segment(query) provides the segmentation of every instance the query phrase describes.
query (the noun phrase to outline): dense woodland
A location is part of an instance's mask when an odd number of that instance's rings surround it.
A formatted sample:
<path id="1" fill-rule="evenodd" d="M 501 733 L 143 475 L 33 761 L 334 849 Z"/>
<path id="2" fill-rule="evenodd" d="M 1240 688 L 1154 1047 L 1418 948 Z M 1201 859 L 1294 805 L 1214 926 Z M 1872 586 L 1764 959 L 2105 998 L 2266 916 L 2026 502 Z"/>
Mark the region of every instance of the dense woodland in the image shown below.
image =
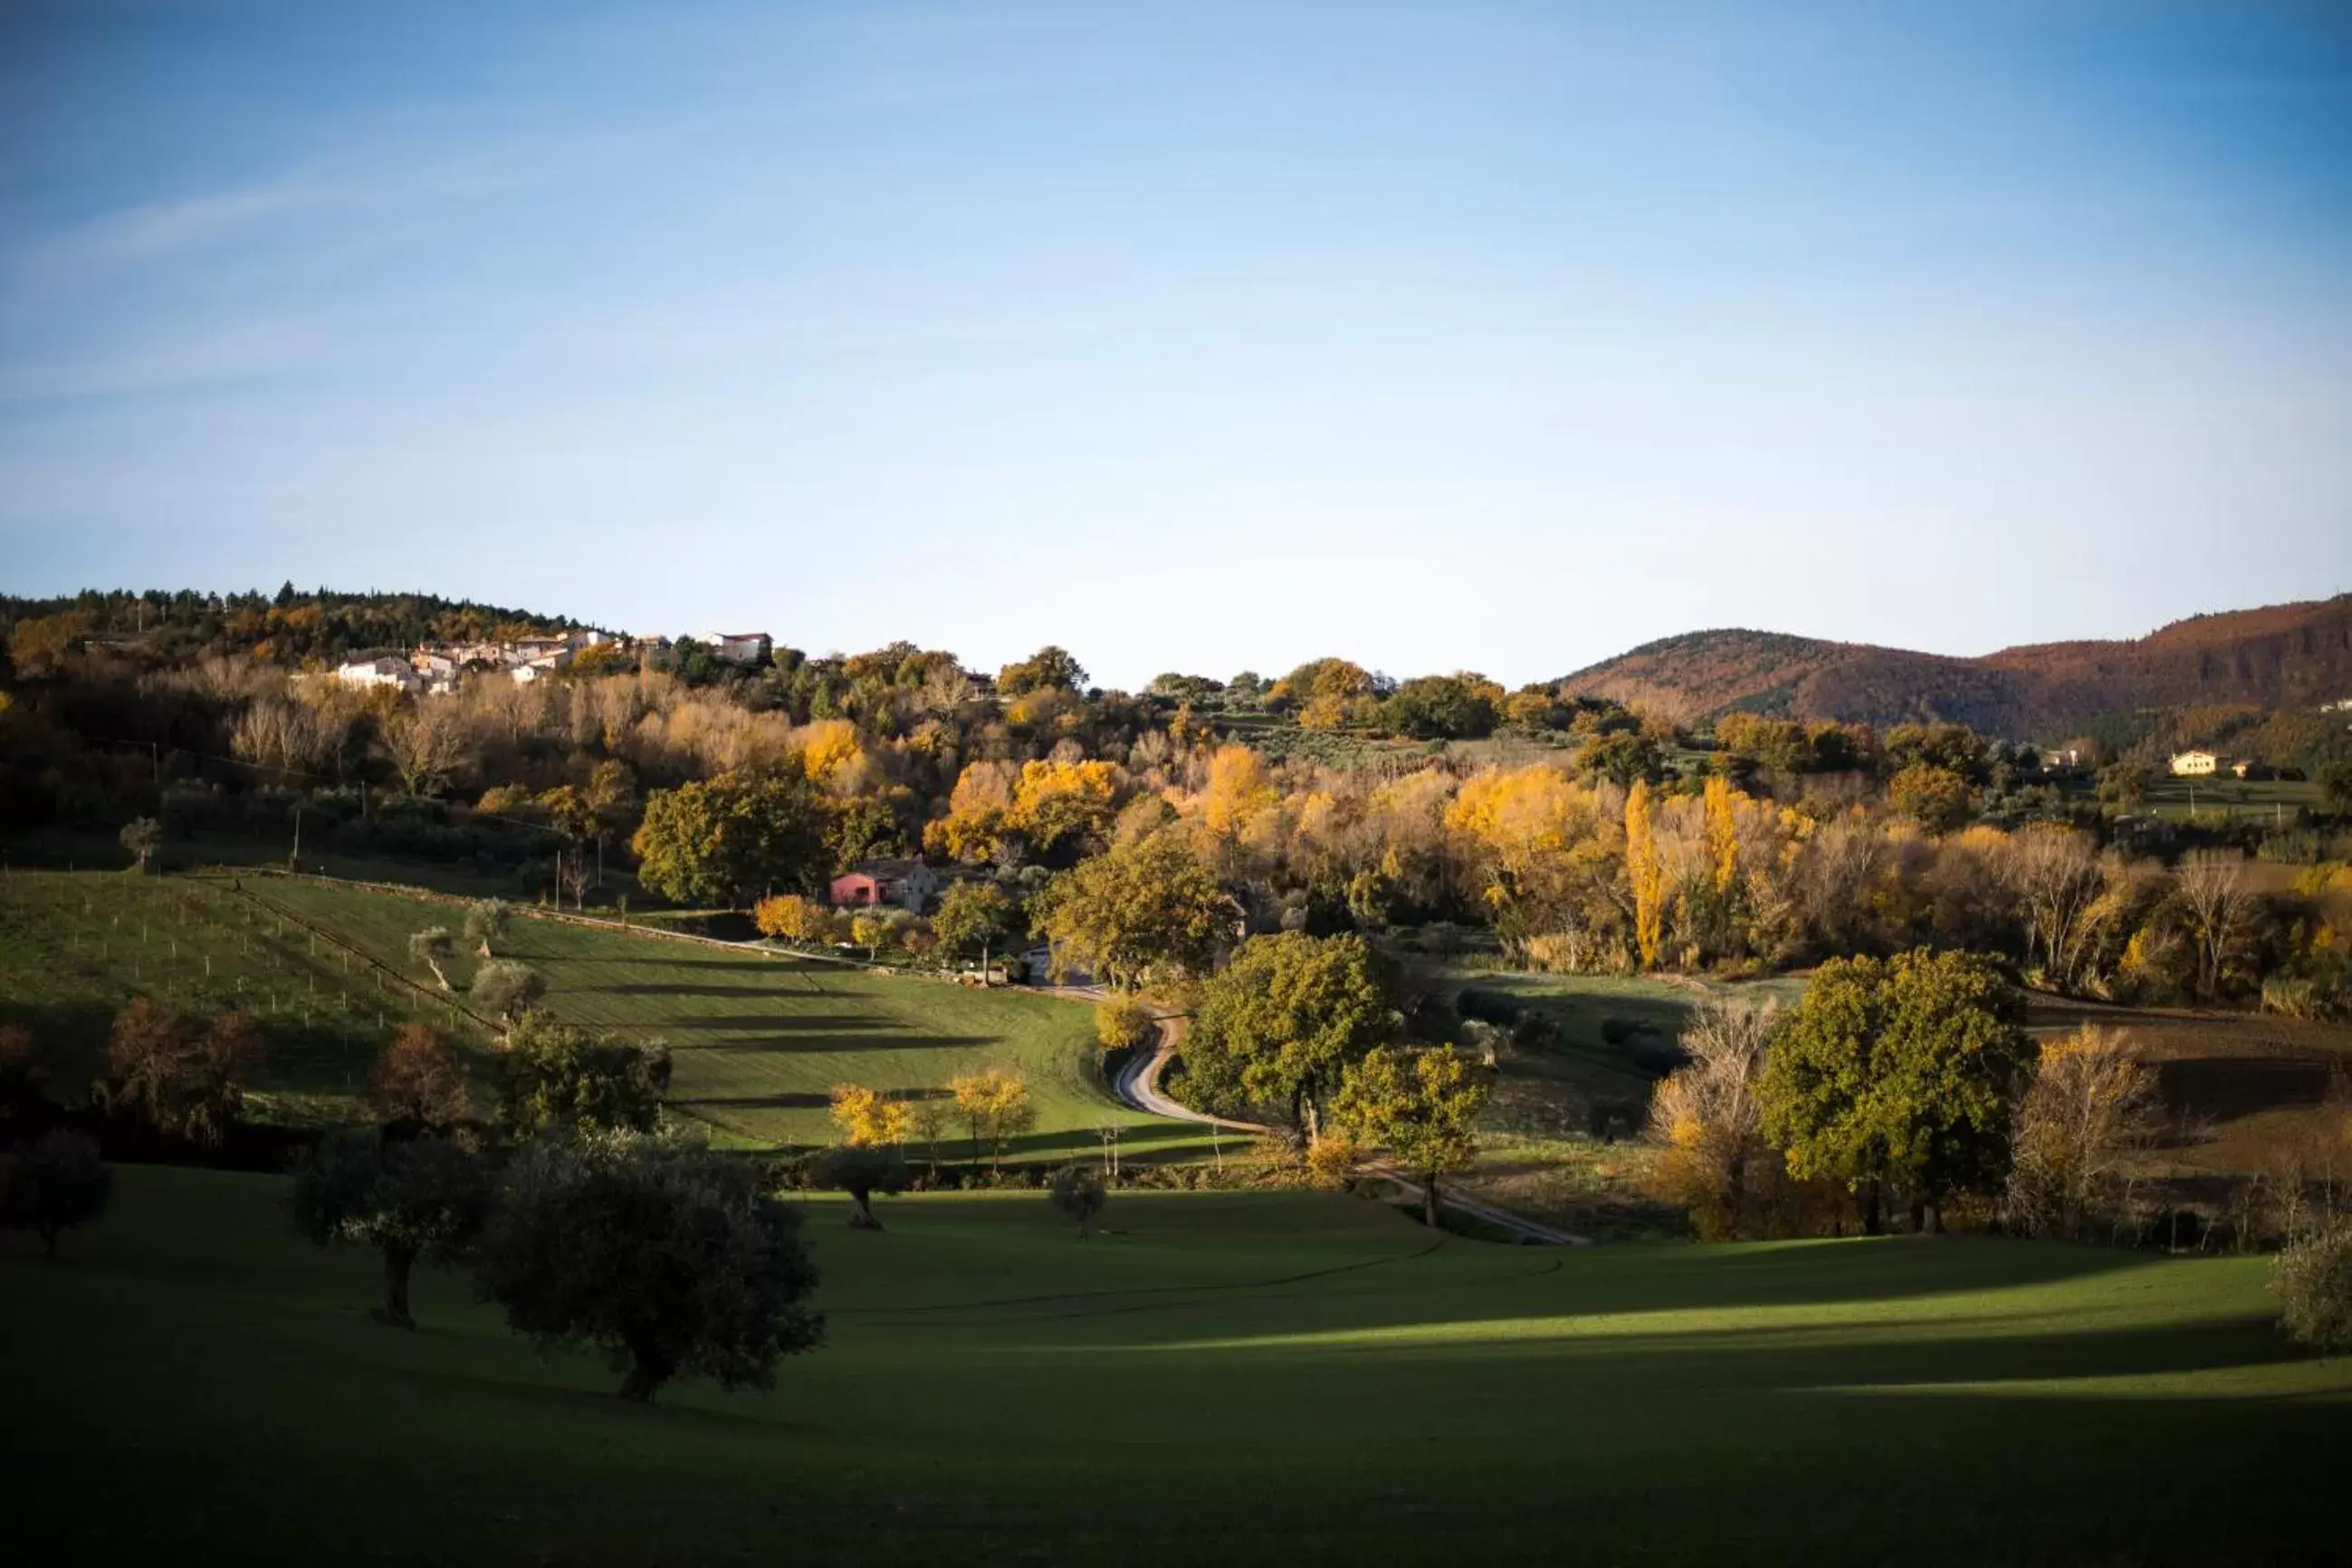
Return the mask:
<path id="1" fill-rule="evenodd" d="M 595 647 L 558 679 L 528 685 L 480 673 L 446 697 L 348 689 L 328 674 L 336 659 L 418 640 L 556 631 L 551 618 L 417 596 L 295 595 L 274 596 L 88 595 L 68 604 L 9 603 L 7 707 L 0 718 L 0 809 L 9 828 L 115 833 L 146 820 L 162 851 L 200 858 L 209 836 L 282 837 L 299 815 L 309 850 L 436 859 L 539 879 L 553 898 L 617 900 L 635 868 L 639 897 L 735 908 L 817 890 L 834 872 L 871 858 L 923 855 L 954 877 L 993 883 L 1008 900 L 997 941 L 1037 930 L 1114 969 L 1122 962 L 1098 930 L 1120 897 L 1168 884 L 1171 863 L 1195 874 L 1224 910 L 1195 968 L 1248 932 L 1361 932 L 1408 951 L 1486 948 L 1531 969 L 1750 975 L 1924 946 L 1997 954 L 2024 979 L 2060 992 L 2143 1003 L 2221 1002 L 2340 1016 L 2351 997 L 2352 875 L 2344 870 L 2345 769 L 2323 762 L 2323 805 L 2179 823 L 2138 809 L 2180 727 L 2237 722 L 2185 710 L 2130 739 L 2067 738 L 2077 767 L 1949 723 L 1875 726 L 1727 713 L 1700 727 L 1543 683 L 1512 691 L 1472 673 L 1392 679 L 1334 657 L 1272 679 L 1164 674 L 1139 693 L 1101 689 L 1057 647 L 989 674 L 904 642 L 863 654 L 813 656 L 782 646 L 757 668 L 729 665 L 691 643 Z M 935 933 L 903 919 L 862 943 L 940 952 Z"/>

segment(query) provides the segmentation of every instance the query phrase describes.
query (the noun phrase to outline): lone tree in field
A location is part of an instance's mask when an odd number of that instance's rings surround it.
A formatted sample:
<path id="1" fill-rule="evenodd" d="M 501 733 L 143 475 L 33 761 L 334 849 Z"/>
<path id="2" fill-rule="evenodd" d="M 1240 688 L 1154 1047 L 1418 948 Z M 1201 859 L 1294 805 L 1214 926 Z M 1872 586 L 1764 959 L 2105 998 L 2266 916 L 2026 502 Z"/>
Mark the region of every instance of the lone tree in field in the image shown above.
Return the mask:
<path id="1" fill-rule="evenodd" d="M 908 1173 L 901 1150 L 893 1145 L 847 1144 L 831 1149 L 819 1157 L 812 1173 L 821 1185 L 844 1192 L 853 1202 L 848 1222 L 850 1227 L 877 1231 L 884 1228 L 870 1205 L 874 1192 L 897 1193 L 903 1190 Z"/>
<path id="2" fill-rule="evenodd" d="M 455 941 L 446 927 L 434 926 L 413 932 L 408 941 L 408 951 L 411 960 L 428 968 L 442 990 L 452 991 L 454 987 L 444 967 L 455 958 Z"/>
<path id="3" fill-rule="evenodd" d="M 1362 936 L 1349 934 L 1327 938 L 1290 932 L 1245 942 L 1227 968 L 1202 985 L 1195 1018 L 1182 1048 L 1188 1081 L 1207 1109 L 1234 1110 L 1254 1105 L 1275 1108 L 1299 1137 L 1311 1143 L 1319 1133 L 1318 1121 L 1351 1065 L 1398 1037 L 1402 1019 L 1391 1003 L 1388 973 Z"/>
<path id="4" fill-rule="evenodd" d="M 1486 1075 L 1464 1054 L 1448 1046 L 1407 1055 L 1389 1047 L 1375 1048 L 1348 1073 L 1335 1105 L 1338 1121 L 1367 1142 L 1383 1145 L 1422 1187 L 1425 1223 L 1433 1228 L 1440 1223 L 1440 1178 L 1467 1165 L 1476 1154 L 1475 1123 L 1489 1096 Z"/>
<path id="5" fill-rule="evenodd" d="M 1058 1170 L 1051 1179 L 1048 1196 L 1054 1209 L 1076 1224 L 1079 1239 L 1088 1237 L 1090 1223 L 1107 1204 L 1107 1191 L 1102 1176 L 1094 1167 L 1076 1162 Z"/>
<path id="6" fill-rule="evenodd" d="M 1014 906 L 1003 889 L 992 881 L 957 881 L 947 889 L 931 919 L 933 930 L 949 952 L 960 954 L 976 946 L 980 950 L 982 984 L 989 984 L 992 949 L 1013 931 Z"/>
<path id="7" fill-rule="evenodd" d="M 200 1034 L 179 1014 L 146 997 L 137 997 L 116 1016 L 110 1039 L 106 1076 L 92 1087 L 92 1099 L 111 1114 L 137 1115 L 163 1132 L 211 1147 L 219 1145 L 244 1106 L 244 1087 L 263 1060 L 264 1047 L 259 1026 L 250 1015 L 232 1010 L 215 1016 Z"/>
<path id="8" fill-rule="evenodd" d="M 415 1023 L 400 1026 L 372 1070 L 366 1092 L 367 1104 L 383 1122 L 394 1126 L 442 1131 L 467 1118 L 471 1108 L 467 1071 L 455 1050 L 429 1028 Z"/>
<path id="9" fill-rule="evenodd" d="M 0 1224 L 11 1228 L 31 1230 L 40 1237 L 47 1257 L 57 1257 L 58 1237 L 62 1231 L 95 1223 L 104 1214 L 112 1194 L 112 1172 L 101 1163 L 96 1140 L 64 1129 L 56 1129 L 29 1145 L 18 1145 L 0 1175 Z"/>
<path id="10" fill-rule="evenodd" d="M 478 956 L 486 960 L 494 958 L 493 944 L 504 937 L 509 920 L 509 907 L 501 900 L 493 899 L 476 902 L 468 908 L 464 921 L 465 935 L 468 942 L 474 943 Z"/>
<path id="11" fill-rule="evenodd" d="M 140 816 L 134 818 L 121 830 L 118 841 L 134 856 L 134 871 L 142 874 L 148 869 L 152 856 L 162 840 L 162 825 L 154 817 Z"/>
<path id="12" fill-rule="evenodd" d="M 1767 1137 L 1784 1152 L 1791 1176 L 1838 1180 L 1861 1195 L 1864 1232 L 1880 1234 L 1889 1190 L 1910 1195 L 1915 1223 L 1940 1227 L 1942 1202 L 1953 1193 L 1997 1191 L 2007 1173 L 2012 1116 L 2033 1056 L 2023 1028 L 2023 999 L 1987 958 L 1969 953 L 1913 951 L 1885 962 L 1865 957 L 1824 963 L 1775 1036 L 1759 1087 Z"/>
<path id="13" fill-rule="evenodd" d="M 594 1344 L 627 1367 L 620 1396 L 643 1403 L 674 1375 L 705 1374 L 729 1389 L 770 1386 L 779 1356 L 814 1348 L 823 1341 L 823 1318 L 801 1305 L 818 1280 L 799 1233 L 801 1213 L 761 1192 L 756 1167 L 680 1142 L 610 1133 L 530 1148 L 512 1165 L 479 1249 L 478 1279 L 483 1294 L 505 1306 L 509 1325 L 544 1346 Z"/>
<path id="14" fill-rule="evenodd" d="M 481 964 L 472 979 L 469 994 L 475 1005 L 493 1015 L 509 1028 L 546 994 L 546 981 L 541 972 L 511 960 L 493 960 Z"/>
<path id="15" fill-rule="evenodd" d="M 446 1265 L 462 1260 L 487 1220 L 491 1191 L 489 1173 L 480 1156 L 451 1141 L 432 1134 L 396 1140 L 375 1129 L 338 1131 L 321 1142 L 299 1168 L 288 1205 L 296 1231 L 320 1246 L 339 1242 L 373 1246 L 383 1257 L 384 1303 L 372 1314 L 379 1321 L 405 1330 L 415 1327 L 410 1306 L 410 1276 L 418 1258 Z"/>
<path id="16" fill-rule="evenodd" d="M 606 1130 L 650 1133 L 659 1126 L 661 1100 L 671 1079 L 671 1057 L 667 1047 L 656 1043 L 642 1046 L 608 1037 L 593 1037 L 540 1013 L 526 1013 L 511 1032 L 501 1059 L 500 1115 L 502 1131 L 518 1142 L 547 1135 L 577 1136 Z"/>
<path id="17" fill-rule="evenodd" d="M 772 890 L 802 890 L 813 886 L 828 856 L 823 834 L 826 807 L 815 788 L 797 768 L 790 773 L 755 776 L 730 774 L 650 794 L 633 845 L 640 859 L 639 878 L 647 887 L 677 902 L 741 908 Z"/>

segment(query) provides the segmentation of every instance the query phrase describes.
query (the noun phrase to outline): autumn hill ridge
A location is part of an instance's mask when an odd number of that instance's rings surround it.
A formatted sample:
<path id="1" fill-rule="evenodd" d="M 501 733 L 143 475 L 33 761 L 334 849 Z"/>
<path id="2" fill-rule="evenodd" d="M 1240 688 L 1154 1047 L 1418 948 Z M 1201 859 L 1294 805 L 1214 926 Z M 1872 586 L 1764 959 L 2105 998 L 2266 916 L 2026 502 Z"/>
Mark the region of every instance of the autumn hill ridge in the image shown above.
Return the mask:
<path id="1" fill-rule="evenodd" d="M 1929 719 L 1959 721 L 1983 732 L 2021 739 L 2053 737 L 2109 715 L 2148 708 L 2213 704 L 2298 707 L 2352 698 L 2352 594 L 2327 599 L 2192 616 L 2136 639 L 2021 645 L 1980 657 L 1958 658 L 1745 629 L 1702 630 L 1653 642 L 1566 677 L 1567 691 L 1656 708 L 1689 722 L 1735 710 L 1808 720 L 1861 721 L 1882 724 Z"/>

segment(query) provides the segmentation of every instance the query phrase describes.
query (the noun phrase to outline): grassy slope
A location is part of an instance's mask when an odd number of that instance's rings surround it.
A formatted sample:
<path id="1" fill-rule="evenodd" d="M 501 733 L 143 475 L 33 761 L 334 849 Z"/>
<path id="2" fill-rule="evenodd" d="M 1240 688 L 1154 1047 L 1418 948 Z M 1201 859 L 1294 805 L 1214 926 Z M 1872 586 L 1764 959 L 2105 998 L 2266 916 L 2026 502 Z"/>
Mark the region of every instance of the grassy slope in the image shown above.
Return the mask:
<path id="1" fill-rule="evenodd" d="M 1099 1147 L 1093 1130 L 1107 1121 L 1132 1129 L 1126 1148 L 1138 1152 L 1192 1145 L 1191 1130 L 1124 1110 L 1102 1089 L 1087 1006 L 1024 991 L 982 992 L 814 960 L 711 947 L 519 916 L 499 952 L 539 969 L 550 982 L 548 1005 L 568 1020 L 636 1039 L 663 1038 L 677 1052 L 672 1103 L 733 1139 L 762 1144 L 831 1142 L 825 1102 L 832 1086 L 845 1081 L 898 1091 L 943 1093 L 951 1077 L 995 1066 L 1026 1076 L 1040 1112 L 1038 1130 L 1013 1151 L 1025 1155 Z M 462 910 L 405 898 L 299 883 L 272 883 L 263 892 L 276 906 L 341 934 L 383 962 L 404 968 L 408 935 L 427 924 L 460 925 Z M 474 960 L 467 957 L 452 972 L 462 985 Z"/>
<path id="2" fill-rule="evenodd" d="M 134 994 L 149 994 L 195 1015 L 242 1006 L 259 1016 L 270 1041 L 261 1108 L 290 1119 L 341 1119 L 389 1034 L 404 1021 L 421 1020 L 472 1047 L 481 1044 L 446 1007 L 409 987 L 383 981 L 299 927 L 275 920 L 220 882 L 102 872 L 31 872 L 15 868 L 0 879 L 0 1019 L 28 1024 L 55 1068 L 58 1090 L 70 1098 L 99 1071 L 111 1016 Z"/>
<path id="3" fill-rule="evenodd" d="M 1079 1244 L 1028 1194 L 889 1202 L 885 1236 L 851 1235 L 831 1204 L 812 1211 L 832 1343 L 785 1366 L 772 1394 L 728 1396 L 688 1384 L 646 1410 L 612 1400 L 613 1373 L 587 1356 L 538 1360 L 447 1277 L 422 1279 L 416 1336 L 372 1326 L 373 1258 L 313 1252 L 282 1234 L 273 1179 L 128 1169 L 114 1216 L 49 1267 L 0 1237 L 0 1368 L 20 1413 L 0 1438 L 20 1539 L 72 1539 L 97 1560 L 315 1558 L 320 1550 L 456 1561 L 1270 1562 L 1605 1561 L 2256 1563 L 2320 1561 L 2321 1529 L 2340 1526 L 2340 1439 L 2352 1411 L 2352 1364 L 2293 1358 L 2271 1331 L 2258 1266 L 1977 1240 L 1604 1249 L 1565 1255 L 1429 1239 L 1377 1205 L 1280 1194 L 1121 1194 L 1108 1216 L 1119 1234 Z"/>
<path id="4" fill-rule="evenodd" d="M 1107 1122 L 1127 1128 L 1126 1152 L 1208 1152 L 1192 1128 L 1126 1110 L 1102 1089 L 1087 1006 L 1027 992 L 980 992 L 815 961 L 738 952 L 519 916 L 500 952 L 533 964 L 550 980 L 549 1005 L 562 1017 L 635 1038 L 662 1037 L 676 1049 L 673 1104 L 734 1142 L 830 1142 L 826 1096 L 836 1082 L 941 1094 L 953 1076 L 996 1066 L 1024 1073 L 1041 1112 L 1037 1130 L 1009 1152 L 1031 1158 L 1100 1148 L 1094 1130 Z M 358 1114 L 350 1099 L 393 1026 L 415 1017 L 470 1040 L 474 1032 L 433 996 L 373 974 L 305 928 L 331 932 L 410 980 L 429 984 L 430 974 L 406 959 L 409 934 L 430 924 L 461 928 L 461 908 L 390 894 L 248 877 L 240 896 L 225 880 L 16 871 L 0 882 L 0 1019 L 24 1019 L 67 1063 L 58 1077 L 68 1089 L 97 1072 L 110 1016 L 134 994 L 155 994 L 194 1012 L 243 1004 L 260 1012 L 273 1040 L 264 1103 L 289 1118 L 336 1120 Z M 475 961 L 467 955 L 450 968 L 462 986 Z"/>

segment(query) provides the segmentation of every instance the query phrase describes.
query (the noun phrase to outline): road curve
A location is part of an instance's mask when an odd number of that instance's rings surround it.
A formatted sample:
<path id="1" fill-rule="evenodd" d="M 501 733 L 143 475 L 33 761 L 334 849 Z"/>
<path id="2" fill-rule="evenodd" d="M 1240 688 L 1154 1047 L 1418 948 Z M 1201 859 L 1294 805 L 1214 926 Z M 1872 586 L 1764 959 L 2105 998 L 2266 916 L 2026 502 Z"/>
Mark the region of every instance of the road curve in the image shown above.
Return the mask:
<path id="1" fill-rule="evenodd" d="M 1149 1056 L 1139 1054 L 1114 1073 L 1111 1085 L 1115 1096 L 1133 1109 L 1161 1117 L 1253 1134 L 1274 1131 L 1263 1124 L 1208 1115 L 1175 1101 L 1159 1089 L 1160 1076 L 1181 1044 L 1186 1020 L 1176 1015 L 1156 1019 L 1160 1038 Z M 1440 1188 L 1440 1204 L 1518 1236 L 1524 1244 L 1588 1246 L 1591 1239 L 1544 1225 L 1458 1192 Z M 1359 1173 L 1391 1182 L 1415 1203 L 1423 1198 L 1423 1188 L 1390 1162 L 1373 1159 L 1359 1167 Z"/>

